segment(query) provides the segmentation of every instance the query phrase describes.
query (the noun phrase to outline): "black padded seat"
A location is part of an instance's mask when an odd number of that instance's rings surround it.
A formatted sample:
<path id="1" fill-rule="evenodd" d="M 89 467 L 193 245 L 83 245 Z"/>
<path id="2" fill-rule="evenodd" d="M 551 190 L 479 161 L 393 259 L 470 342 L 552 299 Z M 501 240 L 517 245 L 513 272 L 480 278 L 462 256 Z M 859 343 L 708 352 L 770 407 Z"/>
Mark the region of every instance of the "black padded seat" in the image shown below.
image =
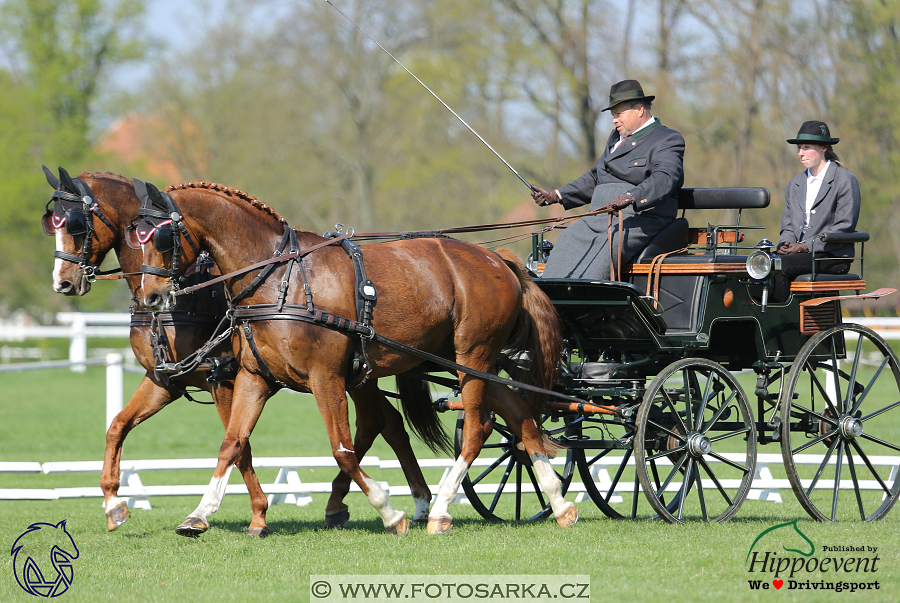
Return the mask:
<path id="1" fill-rule="evenodd" d="M 698 209 L 759 209 L 768 207 L 770 200 L 770 194 L 768 189 L 760 187 L 733 187 L 729 188 L 681 188 L 677 194 L 679 210 Z"/>
<path id="2" fill-rule="evenodd" d="M 649 244 L 641 253 L 634 263 L 649 263 L 658 255 L 675 251 L 687 247 L 689 236 L 689 225 L 687 219 L 683 218 L 677 218 L 669 224 L 653 238 Z"/>
<path id="3" fill-rule="evenodd" d="M 828 282 L 857 281 L 862 280 L 858 274 L 851 273 L 836 275 L 838 274 L 818 273 L 815 276 L 815 282 Z M 792 282 L 813 282 L 811 273 L 801 274 L 794 278 Z"/>

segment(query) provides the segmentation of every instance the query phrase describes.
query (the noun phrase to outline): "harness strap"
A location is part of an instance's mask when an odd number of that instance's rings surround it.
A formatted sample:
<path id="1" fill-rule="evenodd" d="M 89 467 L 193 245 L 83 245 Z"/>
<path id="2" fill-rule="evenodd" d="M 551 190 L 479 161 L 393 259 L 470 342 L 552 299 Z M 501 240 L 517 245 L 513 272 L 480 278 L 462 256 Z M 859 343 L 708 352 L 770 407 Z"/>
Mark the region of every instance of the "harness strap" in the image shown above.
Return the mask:
<path id="1" fill-rule="evenodd" d="M 651 297 L 654 307 L 662 305 L 659 299 L 659 291 L 661 279 L 661 273 L 664 259 L 670 255 L 681 253 L 689 249 L 687 247 L 657 255 L 652 260 L 648 274 L 647 287 L 646 289 L 647 295 Z"/>
<path id="2" fill-rule="evenodd" d="M 288 386 L 274 377 L 269 368 L 261 356 L 257 348 L 252 332 L 249 321 L 243 321 L 243 330 L 246 341 L 247 341 L 260 369 L 267 378 L 276 382 L 280 387 L 285 388 Z"/>
<path id="3" fill-rule="evenodd" d="M 246 273 L 274 263 L 284 262 L 295 257 L 301 257 L 310 253 L 320 248 L 331 245 L 353 235 L 349 233 L 319 243 L 311 247 L 299 251 L 295 254 L 289 254 L 271 258 L 252 265 L 215 278 L 198 285 L 182 289 L 173 294 L 177 296 L 193 292 L 199 289 Z"/>
<path id="4" fill-rule="evenodd" d="M 623 210 L 618 210 L 619 225 L 618 234 L 618 255 L 617 264 L 613 264 L 613 252 L 612 248 L 613 242 L 613 216 L 612 212 L 608 213 L 608 239 L 607 244 L 609 256 L 610 270 L 610 280 L 615 281 L 619 280 L 621 274 L 623 234 Z"/>

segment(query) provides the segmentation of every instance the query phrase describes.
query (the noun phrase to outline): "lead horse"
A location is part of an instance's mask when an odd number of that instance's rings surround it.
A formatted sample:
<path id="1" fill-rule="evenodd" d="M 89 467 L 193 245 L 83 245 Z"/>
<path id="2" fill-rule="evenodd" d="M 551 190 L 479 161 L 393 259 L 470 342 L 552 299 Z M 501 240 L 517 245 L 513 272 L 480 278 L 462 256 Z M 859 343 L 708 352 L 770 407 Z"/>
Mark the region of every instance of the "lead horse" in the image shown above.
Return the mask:
<path id="1" fill-rule="evenodd" d="M 346 396 L 352 359 L 359 343 L 364 342 L 368 380 L 399 374 L 422 364 L 423 357 L 382 343 L 384 338 L 456 363 L 465 418 L 460 455 L 441 487 L 428 519 L 428 533 L 446 533 L 453 523 L 448 508 L 491 429 L 490 408 L 499 413 L 522 440 L 559 525 L 568 527 L 577 521 L 577 509 L 562 497 L 560 483 L 548 460 L 537 422 L 539 393 L 530 406 L 506 386 L 485 377 L 495 374 L 500 351 L 507 348 L 512 357 L 529 358 L 522 380 L 548 390 L 553 384 L 561 344 L 558 319 L 550 300 L 534 285 L 516 262 L 479 247 L 447 238 L 417 238 L 343 249 L 335 241 L 306 231 L 292 231 L 272 208 L 255 201 L 193 184 L 171 188 L 164 195 L 136 180 L 136 190 L 147 190 L 136 235 L 144 251 L 143 304 L 152 310 L 164 310 L 178 294 L 178 280 L 186 264 L 207 251 L 225 275 L 225 284 L 233 301 L 232 344 L 239 366 L 235 382 L 232 419 L 226 429 L 217 466 L 205 496 L 181 526 L 183 530 L 205 531 L 224 494 L 226 470 L 243 452 L 267 399 L 282 386 L 313 394 L 325 424 L 334 456 L 341 470 L 351 477 L 379 513 L 388 533 L 405 533 L 408 528 L 404 512 L 391 508 L 387 493 L 361 470 L 351 443 Z M 357 289 L 370 303 L 371 324 L 380 336 L 356 336 L 367 331 L 347 316 L 359 317 Z M 357 281 L 360 268 L 348 255 L 360 254 L 368 280 Z M 272 273 L 260 272 L 263 263 L 277 267 Z M 288 240 L 295 253 L 284 256 Z M 357 412 L 374 412 L 358 405 Z"/>
<path id="2" fill-rule="evenodd" d="M 44 167 L 47 180 L 55 192 L 43 220 L 44 231 L 56 239 L 53 286 L 57 293 L 80 297 L 90 292 L 92 279 L 109 252 L 116 254 L 134 299 L 140 298 L 141 252 L 125 244 L 128 226 L 136 219 L 140 205 L 131 180 L 113 173 L 83 173 L 74 179 L 61 167 L 58 177 Z M 112 532 L 128 520 L 129 512 L 126 500 L 118 497 L 121 454 L 125 439 L 132 429 L 184 395 L 186 385 L 206 390 L 211 394 L 224 427 L 230 422 L 233 380 L 206 381 L 203 373 L 190 373 L 174 380 L 166 380 L 154 371 L 156 361 L 153 340 L 161 336 L 168 345 L 169 360 L 175 362 L 184 359 L 211 337 L 223 310 L 207 289 L 180 299 L 157 327 L 162 331 L 154 336 L 149 312 L 133 308 L 130 338 L 135 355 L 147 372 L 128 404 L 113 420 L 108 430 L 101 481 L 108 530 Z M 364 400 L 367 405 L 377 404 L 382 413 L 370 415 L 372 420 L 358 422 L 354 448 L 363 454 L 380 432 L 397 454 L 416 502 L 415 521 L 424 521 L 427 517 L 431 494 L 414 456 L 400 415 L 377 388 L 354 391 L 354 400 Z M 252 455 L 248 444 L 237 464 L 250 494 L 252 516 L 247 535 L 265 537 L 270 531 L 266 523 L 267 499 L 252 468 Z M 339 527 L 350 519 L 343 500 L 349 489 L 349 478 L 341 472 L 334 482 L 328 508 L 333 509 L 326 517 L 326 527 Z M 401 391 L 414 399 L 419 393 L 415 379 L 400 381 Z M 231 350 L 226 344 L 214 351 L 223 354 Z M 217 287 L 216 292 L 223 300 L 225 292 Z"/>

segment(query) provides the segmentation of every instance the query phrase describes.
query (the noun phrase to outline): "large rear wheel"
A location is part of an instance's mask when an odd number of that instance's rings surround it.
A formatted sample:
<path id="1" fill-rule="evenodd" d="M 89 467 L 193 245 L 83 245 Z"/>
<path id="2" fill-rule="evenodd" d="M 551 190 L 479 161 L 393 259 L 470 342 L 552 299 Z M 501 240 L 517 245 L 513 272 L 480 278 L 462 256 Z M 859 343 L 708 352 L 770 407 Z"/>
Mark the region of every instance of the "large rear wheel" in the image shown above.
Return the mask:
<path id="1" fill-rule="evenodd" d="M 894 352 L 879 335 L 864 326 L 841 324 L 816 334 L 804 345 L 793 364 L 781 397 L 782 451 L 786 472 L 798 501 L 813 518 L 822 521 L 852 520 L 873 521 L 883 518 L 895 503 L 900 491 L 900 480 L 892 480 L 891 466 L 881 466 L 879 456 L 896 455 L 900 449 L 900 364 Z"/>

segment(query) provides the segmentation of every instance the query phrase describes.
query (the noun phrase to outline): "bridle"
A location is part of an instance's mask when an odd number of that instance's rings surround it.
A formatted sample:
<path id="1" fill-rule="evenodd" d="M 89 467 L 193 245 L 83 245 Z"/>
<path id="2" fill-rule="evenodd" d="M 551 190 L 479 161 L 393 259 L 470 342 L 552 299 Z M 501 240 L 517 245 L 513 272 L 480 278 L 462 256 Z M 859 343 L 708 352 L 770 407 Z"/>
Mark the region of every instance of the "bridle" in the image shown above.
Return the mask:
<path id="1" fill-rule="evenodd" d="M 102 211 L 90 187 L 80 177 L 73 180 L 80 193 L 76 194 L 65 190 L 61 183 L 59 189 L 54 192 L 46 207 L 42 220 L 43 232 L 49 236 L 54 236 L 57 229 L 64 228 L 71 237 L 83 235 L 83 240 L 80 255 L 71 254 L 58 250 L 54 251 L 54 257 L 59 259 L 77 264 L 82 271 L 84 280 L 91 282 L 103 277 L 120 272 L 121 268 L 100 272 L 99 266 L 89 260 L 96 231 L 93 221 L 95 214 L 115 235 L 116 229 Z"/>
<path id="2" fill-rule="evenodd" d="M 132 248 L 138 249 L 152 240 L 155 247 L 160 253 L 171 252 L 171 261 L 168 268 L 159 268 L 148 265 L 141 265 L 141 272 L 169 279 L 173 285 L 173 292 L 179 290 L 183 278 L 178 273 L 183 256 L 184 249 L 179 234 L 185 238 L 193 250 L 198 262 L 204 261 L 209 255 L 200 250 L 183 221 L 183 214 L 170 195 L 159 191 L 154 185 L 134 179 L 135 190 L 141 200 L 141 205 L 134 223 L 128 227 L 126 241 Z"/>

